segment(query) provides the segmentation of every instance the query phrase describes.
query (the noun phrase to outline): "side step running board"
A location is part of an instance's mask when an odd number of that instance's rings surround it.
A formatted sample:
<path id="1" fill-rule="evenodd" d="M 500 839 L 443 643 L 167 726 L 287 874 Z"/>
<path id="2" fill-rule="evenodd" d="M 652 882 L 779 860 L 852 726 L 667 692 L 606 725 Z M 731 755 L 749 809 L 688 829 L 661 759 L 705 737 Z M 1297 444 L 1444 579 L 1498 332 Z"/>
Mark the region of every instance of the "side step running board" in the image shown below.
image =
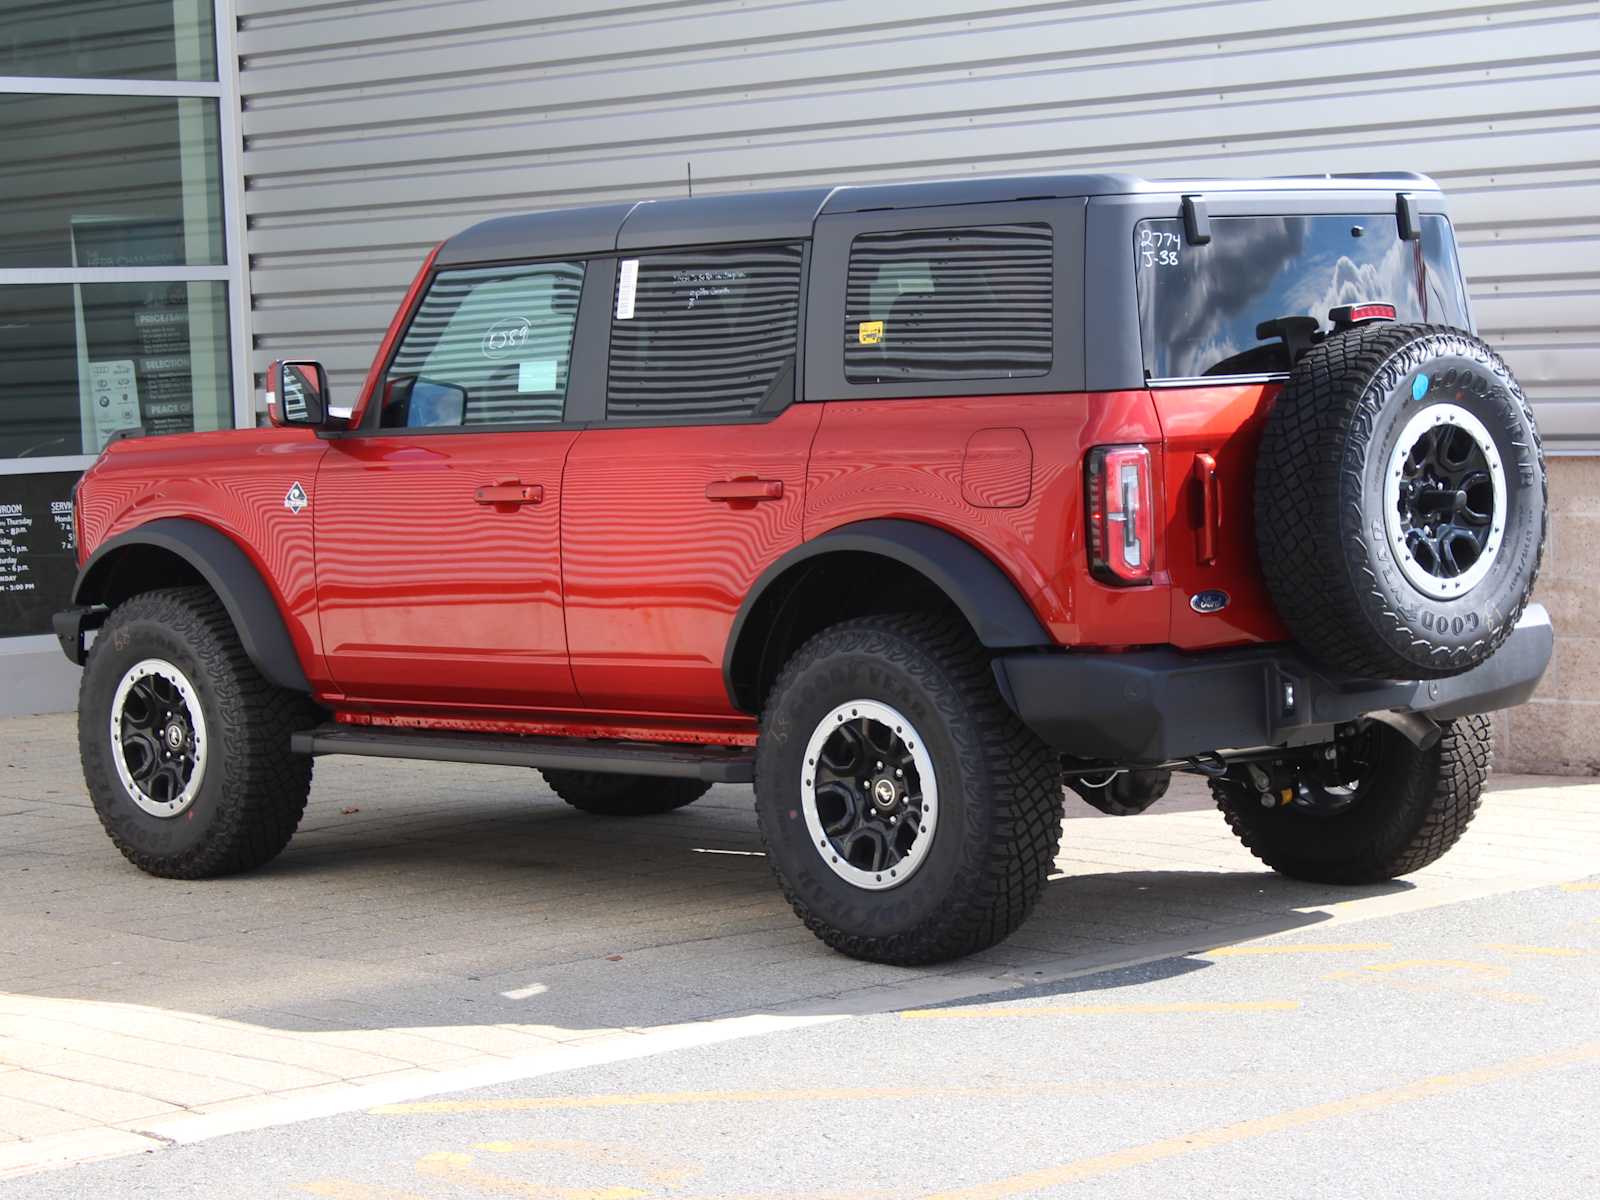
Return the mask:
<path id="1" fill-rule="evenodd" d="M 388 758 L 553 768 L 610 773 L 698 779 L 718 783 L 751 783 L 754 775 L 754 750 L 703 746 L 493 735 L 334 724 L 292 734 L 291 749 L 297 753 L 316 755 L 339 754 Z"/>

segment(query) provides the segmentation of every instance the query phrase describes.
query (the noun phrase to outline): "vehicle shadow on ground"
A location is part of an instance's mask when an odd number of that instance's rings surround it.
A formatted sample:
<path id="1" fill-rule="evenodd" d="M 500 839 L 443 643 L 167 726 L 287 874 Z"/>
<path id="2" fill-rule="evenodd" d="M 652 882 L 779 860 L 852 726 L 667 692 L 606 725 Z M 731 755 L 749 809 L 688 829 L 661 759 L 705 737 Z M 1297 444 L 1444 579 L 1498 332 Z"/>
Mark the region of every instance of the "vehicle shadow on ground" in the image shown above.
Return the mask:
<path id="1" fill-rule="evenodd" d="M 879 1012 L 926 1004 L 915 985 L 980 993 L 996 986 L 1147 956 L 1172 955 L 1314 925 L 1328 918 L 1319 905 L 1408 888 L 1407 884 L 1345 890 L 1298 883 L 1262 871 L 1136 870 L 1066 875 L 1050 882 L 1030 922 L 1000 947 L 958 962 L 916 969 L 856 962 L 826 949 L 800 925 L 776 891 L 745 802 L 710 804 L 667 817 L 621 822 L 590 817 L 547 803 L 502 804 L 482 797 L 473 805 L 362 836 L 326 811 L 312 815 L 304 842 L 255 875 L 198 884 L 127 877 L 147 920 L 173 905 L 189 909 L 184 921 L 167 920 L 159 947 L 132 942 L 139 923 L 127 922 L 128 945 L 107 951 L 136 967 L 75 986 L 19 990 L 55 996 L 148 1005 L 300 1032 L 517 1025 L 563 1037 L 591 1030 L 652 1027 L 753 1013 Z M 1062 993 L 1121 987 L 1120 975 L 1102 975 L 1056 984 Z"/>

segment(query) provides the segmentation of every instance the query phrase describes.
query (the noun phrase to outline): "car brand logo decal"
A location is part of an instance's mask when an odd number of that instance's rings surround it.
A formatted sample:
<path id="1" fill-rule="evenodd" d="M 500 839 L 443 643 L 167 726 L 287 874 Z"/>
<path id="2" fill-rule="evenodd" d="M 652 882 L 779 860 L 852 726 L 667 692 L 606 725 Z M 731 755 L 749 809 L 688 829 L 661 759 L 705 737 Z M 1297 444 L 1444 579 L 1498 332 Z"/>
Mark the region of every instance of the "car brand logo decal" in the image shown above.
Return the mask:
<path id="1" fill-rule="evenodd" d="M 1223 609 L 1229 604 L 1230 600 L 1229 594 L 1220 589 L 1210 589 L 1194 594 L 1190 599 L 1190 606 L 1196 613 L 1205 614 L 1215 613 Z"/>
<path id="2" fill-rule="evenodd" d="M 296 480 L 288 491 L 282 504 L 293 514 L 297 514 L 309 505 L 309 499 L 301 484 Z"/>

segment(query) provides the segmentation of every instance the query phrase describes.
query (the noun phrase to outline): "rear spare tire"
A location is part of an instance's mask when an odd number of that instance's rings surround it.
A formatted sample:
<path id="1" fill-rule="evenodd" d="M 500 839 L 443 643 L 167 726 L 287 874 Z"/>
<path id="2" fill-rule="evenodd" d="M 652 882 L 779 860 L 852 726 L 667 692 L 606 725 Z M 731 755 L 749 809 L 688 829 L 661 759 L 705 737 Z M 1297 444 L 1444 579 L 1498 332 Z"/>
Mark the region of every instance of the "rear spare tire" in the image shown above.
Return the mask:
<path id="1" fill-rule="evenodd" d="M 1486 660 L 1509 635 L 1531 595 L 1546 534 L 1546 480 L 1539 438 L 1526 397 L 1502 359 L 1482 341 L 1458 329 L 1379 322 L 1330 337 L 1301 358 L 1268 419 L 1257 464 L 1255 512 L 1259 557 L 1275 606 L 1296 640 L 1327 666 L 1362 676 L 1405 679 L 1443 678 L 1469 670 Z"/>

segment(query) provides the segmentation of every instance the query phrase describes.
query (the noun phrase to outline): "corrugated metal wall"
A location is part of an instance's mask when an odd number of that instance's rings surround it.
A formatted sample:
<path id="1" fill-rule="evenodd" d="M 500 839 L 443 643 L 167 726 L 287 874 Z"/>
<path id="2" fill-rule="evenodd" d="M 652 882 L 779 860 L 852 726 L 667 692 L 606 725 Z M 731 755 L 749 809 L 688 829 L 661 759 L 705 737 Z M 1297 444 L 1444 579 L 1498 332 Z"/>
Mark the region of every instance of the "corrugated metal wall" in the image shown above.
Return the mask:
<path id="1" fill-rule="evenodd" d="M 356 386 L 392 310 L 427 246 L 485 215 L 598 201 L 682 194 L 690 160 L 697 191 L 971 173 L 1122 168 L 1156 176 L 1415 169 L 1433 174 L 1451 191 L 1478 321 L 1530 387 L 1552 448 L 1600 448 L 1600 0 L 1479 3 L 1406 0 L 1212 0 L 976 4 L 973 0 L 679 0 L 465 0 L 425 3 L 366 0 L 237 0 L 255 369 L 281 353 L 322 356 L 342 393 Z"/>

